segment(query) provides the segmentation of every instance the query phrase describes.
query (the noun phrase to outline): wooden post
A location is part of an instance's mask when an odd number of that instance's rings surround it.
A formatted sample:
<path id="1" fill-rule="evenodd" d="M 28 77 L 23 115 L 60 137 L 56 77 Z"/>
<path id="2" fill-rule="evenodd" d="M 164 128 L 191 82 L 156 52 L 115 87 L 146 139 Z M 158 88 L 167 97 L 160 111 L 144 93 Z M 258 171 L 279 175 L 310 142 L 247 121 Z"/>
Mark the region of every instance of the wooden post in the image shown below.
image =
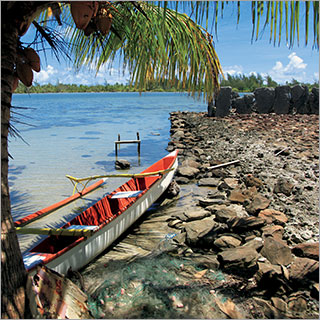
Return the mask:
<path id="1" fill-rule="evenodd" d="M 138 145 L 138 149 L 137 150 L 139 155 L 140 155 L 141 147 L 141 142 L 139 134 L 139 132 L 137 132 L 137 140 L 125 140 L 121 141 L 120 136 L 120 134 L 118 134 L 118 139 L 119 140 L 115 141 L 115 152 L 116 158 L 118 155 L 118 144 L 119 146 L 119 151 L 120 149 L 120 144 L 125 144 L 136 143 Z"/>
<path id="2" fill-rule="evenodd" d="M 137 132 L 137 139 L 138 143 L 137 150 L 139 157 L 140 155 L 140 143 L 141 143 L 140 139 L 139 132 Z"/>

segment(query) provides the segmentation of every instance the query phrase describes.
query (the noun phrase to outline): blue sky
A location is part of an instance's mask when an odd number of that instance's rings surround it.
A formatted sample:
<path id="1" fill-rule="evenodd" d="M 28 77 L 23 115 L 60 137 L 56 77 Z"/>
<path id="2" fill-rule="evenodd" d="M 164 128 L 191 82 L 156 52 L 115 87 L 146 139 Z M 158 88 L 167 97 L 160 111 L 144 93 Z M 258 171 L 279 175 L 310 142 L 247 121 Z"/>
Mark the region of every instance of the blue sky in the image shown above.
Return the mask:
<path id="1" fill-rule="evenodd" d="M 228 73 L 232 75 L 241 74 L 259 73 L 263 76 L 270 75 L 273 79 L 279 83 L 284 83 L 293 79 L 293 78 L 299 81 L 312 83 L 319 80 L 319 53 L 317 49 L 312 49 L 313 37 L 311 23 L 309 33 L 309 43 L 306 48 L 304 44 L 304 27 L 303 12 L 301 16 L 300 46 L 297 45 L 296 40 L 294 47 L 290 49 L 286 46 L 284 31 L 283 32 L 283 37 L 280 47 L 269 42 L 269 29 L 267 28 L 258 41 L 251 43 L 251 34 L 252 30 L 251 17 L 251 5 L 250 1 L 242 1 L 241 6 L 241 13 L 239 26 L 236 23 L 236 5 L 228 5 L 223 18 L 219 17 L 218 32 L 218 39 L 214 36 L 215 48 L 219 58 L 225 75 Z M 42 57 L 42 69 L 40 73 L 35 73 L 35 81 L 41 84 L 49 83 L 56 84 L 58 81 L 62 83 L 89 84 L 103 84 L 106 82 L 113 84 L 117 82 L 122 83 L 126 83 L 129 78 L 128 71 L 123 75 L 119 70 L 116 65 L 112 68 L 102 68 L 96 76 L 96 72 L 83 69 L 76 74 L 70 63 L 63 60 L 57 62 L 54 57 L 47 53 L 47 61 Z M 32 35 L 32 28 L 22 40 L 25 41 Z M 211 24 L 209 24 L 209 33 L 211 30 Z"/>

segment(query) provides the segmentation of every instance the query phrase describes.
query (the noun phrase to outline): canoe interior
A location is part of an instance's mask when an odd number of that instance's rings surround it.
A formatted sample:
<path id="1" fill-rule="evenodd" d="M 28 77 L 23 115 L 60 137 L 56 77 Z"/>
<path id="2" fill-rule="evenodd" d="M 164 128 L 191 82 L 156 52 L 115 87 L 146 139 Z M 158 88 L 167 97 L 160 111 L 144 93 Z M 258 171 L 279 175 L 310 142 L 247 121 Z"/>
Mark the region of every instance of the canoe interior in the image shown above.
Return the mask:
<path id="1" fill-rule="evenodd" d="M 97 231 L 122 213 L 134 203 L 135 201 L 149 190 L 155 182 L 162 178 L 160 174 L 155 176 L 152 176 L 133 178 L 84 211 L 72 220 L 62 227 L 65 228 L 75 228 L 79 227 L 88 228 L 95 226 Z M 51 235 L 44 240 L 31 250 L 29 252 L 38 253 L 51 254 L 59 256 L 70 249 L 75 246 L 80 242 L 84 240 L 84 236 L 55 236 Z M 142 173 L 153 172 L 170 168 L 173 164 L 175 160 L 175 156 L 168 156 L 163 158 L 142 172 Z M 137 196 L 124 198 L 112 198 L 113 195 L 119 192 L 123 192 L 125 191 L 141 191 Z"/>

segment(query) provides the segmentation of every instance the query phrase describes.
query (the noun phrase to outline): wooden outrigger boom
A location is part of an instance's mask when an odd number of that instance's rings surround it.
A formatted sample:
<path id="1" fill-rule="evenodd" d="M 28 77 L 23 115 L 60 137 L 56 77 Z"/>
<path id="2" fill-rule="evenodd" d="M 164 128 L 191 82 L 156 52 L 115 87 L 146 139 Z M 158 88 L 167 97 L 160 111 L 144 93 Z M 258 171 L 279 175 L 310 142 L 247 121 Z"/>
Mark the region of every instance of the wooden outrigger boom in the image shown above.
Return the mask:
<path id="1" fill-rule="evenodd" d="M 173 168 L 169 168 L 169 169 L 155 171 L 155 172 L 144 173 L 130 174 L 116 174 L 98 175 L 82 178 L 76 178 L 69 175 L 65 176 L 73 183 L 74 186 L 73 195 L 77 189 L 77 185 L 80 183 L 83 187 L 84 190 L 90 181 L 98 179 L 115 178 L 134 178 L 145 177 L 150 176 L 161 175 L 170 171 L 174 169 Z M 86 181 L 86 184 L 82 184 L 83 181 Z"/>
<path id="2" fill-rule="evenodd" d="M 91 236 L 94 232 L 96 230 L 90 229 L 80 229 L 82 230 L 77 229 L 73 229 L 55 228 L 34 228 L 20 227 L 16 227 L 16 233 L 19 234 L 31 234 L 48 235 L 69 236 L 83 236 L 87 237 Z"/>

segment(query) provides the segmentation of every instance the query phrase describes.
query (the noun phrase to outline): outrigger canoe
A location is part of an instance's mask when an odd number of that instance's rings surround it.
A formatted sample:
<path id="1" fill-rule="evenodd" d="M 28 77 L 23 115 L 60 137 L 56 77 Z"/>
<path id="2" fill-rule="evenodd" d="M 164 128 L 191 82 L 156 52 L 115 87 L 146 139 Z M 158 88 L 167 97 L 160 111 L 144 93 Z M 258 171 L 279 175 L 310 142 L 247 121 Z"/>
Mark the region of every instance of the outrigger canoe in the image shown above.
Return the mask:
<path id="1" fill-rule="evenodd" d="M 86 265 L 105 250 L 139 218 L 166 190 L 172 181 L 175 171 L 178 166 L 177 149 L 161 159 L 139 174 L 123 175 L 132 177 L 131 179 L 82 212 L 59 229 L 45 228 L 28 228 L 28 223 L 41 216 L 41 210 L 34 214 L 15 222 L 17 234 L 44 234 L 49 235 L 34 247 L 23 253 L 23 261 L 28 272 L 33 273 L 39 265 L 44 265 L 62 274 L 66 274 L 70 267 L 74 270 L 78 270 Z M 104 182 L 100 180 L 94 186 L 89 187 L 69 198 L 49 207 L 51 210 L 45 210 L 44 214 L 78 197 Z M 74 179 L 78 182 L 85 179 Z"/>

